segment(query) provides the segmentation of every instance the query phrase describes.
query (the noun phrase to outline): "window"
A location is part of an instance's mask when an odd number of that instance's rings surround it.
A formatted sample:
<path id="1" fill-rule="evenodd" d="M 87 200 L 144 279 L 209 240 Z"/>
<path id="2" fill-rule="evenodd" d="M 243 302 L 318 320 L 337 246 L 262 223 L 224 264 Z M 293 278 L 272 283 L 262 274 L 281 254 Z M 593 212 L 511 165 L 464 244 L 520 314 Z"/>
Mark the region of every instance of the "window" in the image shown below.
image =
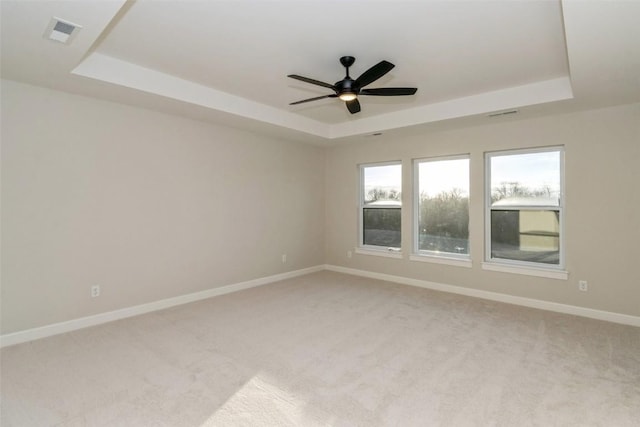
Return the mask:
<path id="1" fill-rule="evenodd" d="M 562 238 L 563 220 L 563 148 L 551 148 L 491 153 L 486 154 L 487 189 L 486 194 L 486 255 L 487 261 L 492 261 L 523 266 L 551 268 L 562 268 L 564 261 Z"/>
<path id="2" fill-rule="evenodd" d="M 415 232 L 414 252 L 420 255 L 442 256 L 469 259 L 469 156 L 458 156 L 454 157 L 431 159 L 422 159 L 414 161 L 414 205 Z"/>
<path id="3" fill-rule="evenodd" d="M 400 162 L 360 166 L 360 246 L 369 249 L 399 250 L 401 246 L 401 209 L 402 167 Z"/>

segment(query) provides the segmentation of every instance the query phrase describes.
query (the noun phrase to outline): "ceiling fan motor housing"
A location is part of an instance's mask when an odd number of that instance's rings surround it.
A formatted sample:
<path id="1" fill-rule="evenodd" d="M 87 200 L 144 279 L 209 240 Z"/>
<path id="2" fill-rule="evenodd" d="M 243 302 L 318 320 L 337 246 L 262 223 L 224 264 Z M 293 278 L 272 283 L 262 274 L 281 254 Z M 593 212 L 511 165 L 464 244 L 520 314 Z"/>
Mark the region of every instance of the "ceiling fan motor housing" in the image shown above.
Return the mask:
<path id="1" fill-rule="evenodd" d="M 335 83 L 336 93 L 339 95 L 345 93 L 353 93 L 358 94 L 360 89 L 355 80 L 354 80 L 349 77 L 345 77 L 344 79 Z"/>

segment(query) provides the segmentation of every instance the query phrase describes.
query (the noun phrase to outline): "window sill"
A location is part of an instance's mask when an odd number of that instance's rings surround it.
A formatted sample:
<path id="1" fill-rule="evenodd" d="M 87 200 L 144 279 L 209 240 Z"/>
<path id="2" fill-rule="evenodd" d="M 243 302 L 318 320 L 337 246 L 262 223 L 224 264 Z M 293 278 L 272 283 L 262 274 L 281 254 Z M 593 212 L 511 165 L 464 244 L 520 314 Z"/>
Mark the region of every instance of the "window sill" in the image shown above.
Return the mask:
<path id="1" fill-rule="evenodd" d="M 414 254 L 409 257 L 410 261 L 415 261 L 433 263 L 442 264 L 460 267 L 471 268 L 472 266 L 472 261 L 469 259 L 463 259 L 451 257 L 442 256 L 424 255 Z"/>
<path id="2" fill-rule="evenodd" d="M 391 250 L 385 249 L 379 249 L 359 248 L 355 248 L 355 254 L 379 256 L 389 258 L 402 259 L 403 257 L 402 252 L 398 251 Z"/>
<path id="3" fill-rule="evenodd" d="M 507 273 L 517 274 L 541 277 L 562 280 L 568 280 L 568 272 L 563 270 L 516 266 L 501 264 L 490 262 L 482 262 L 482 269 L 485 270 L 495 271 Z"/>

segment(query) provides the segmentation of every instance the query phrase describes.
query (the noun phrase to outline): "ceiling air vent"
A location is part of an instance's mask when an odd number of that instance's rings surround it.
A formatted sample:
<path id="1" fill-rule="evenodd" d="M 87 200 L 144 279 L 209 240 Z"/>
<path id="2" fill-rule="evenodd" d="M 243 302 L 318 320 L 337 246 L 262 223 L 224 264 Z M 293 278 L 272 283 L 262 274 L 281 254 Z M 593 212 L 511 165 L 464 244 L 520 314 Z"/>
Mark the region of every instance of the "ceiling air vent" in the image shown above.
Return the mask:
<path id="1" fill-rule="evenodd" d="M 515 114 L 516 114 L 520 111 L 516 109 L 515 109 L 513 110 L 512 110 L 496 112 L 488 114 L 488 117 L 495 117 L 508 115 Z"/>
<path id="2" fill-rule="evenodd" d="M 66 44 L 69 44 L 77 34 L 82 27 L 82 26 L 61 19 L 53 16 L 44 34 L 45 38 Z"/>

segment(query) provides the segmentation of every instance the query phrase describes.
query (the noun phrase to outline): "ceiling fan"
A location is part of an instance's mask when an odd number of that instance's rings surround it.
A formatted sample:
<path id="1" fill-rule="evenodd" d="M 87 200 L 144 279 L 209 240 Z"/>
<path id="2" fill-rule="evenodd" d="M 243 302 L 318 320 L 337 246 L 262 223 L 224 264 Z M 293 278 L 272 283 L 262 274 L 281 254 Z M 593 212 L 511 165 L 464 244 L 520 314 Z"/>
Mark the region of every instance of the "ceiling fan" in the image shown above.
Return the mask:
<path id="1" fill-rule="evenodd" d="M 293 74 L 286 77 L 288 77 L 331 89 L 336 93 L 302 100 L 288 104 L 294 105 L 327 98 L 338 98 L 344 101 L 349 112 L 352 114 L 358 113 L 361 109 L 358 99 L 358 95 L 383 96 L 401 96 L 412 95 L 416 93 L 417 88 L 399 87 L 364 89 L 364 87 L 379 79 L 396 66 L 389 62 L 384 60 L 373 66 L 367 70 L 355 80 L 349 76 L 349 69 L 355 61 L 355 58 L 351 56 L 344 56 L 339 59 L 341 63 L 346 69 L 346 75 L 344 79 L 332 85 L 324 82 Z"/>

